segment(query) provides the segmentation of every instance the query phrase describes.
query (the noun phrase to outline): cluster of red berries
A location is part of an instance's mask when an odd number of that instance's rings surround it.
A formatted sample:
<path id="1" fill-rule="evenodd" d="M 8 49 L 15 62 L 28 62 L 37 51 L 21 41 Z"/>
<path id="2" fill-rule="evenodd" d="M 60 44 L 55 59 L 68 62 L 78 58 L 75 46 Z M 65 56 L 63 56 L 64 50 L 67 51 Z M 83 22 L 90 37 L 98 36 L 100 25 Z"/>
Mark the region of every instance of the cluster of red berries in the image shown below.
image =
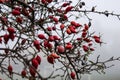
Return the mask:
<path id="1" fill-rule="evenodd" d="M 12 27 L 8 27 L 7 30 L 9 34 L 7 34 L 7 33 L 0 37 L 0 43 L 2 43 L 2 40 L 4 40 L 4 43 L 7 44 L 10 38 L 13 42 L 15 38 L 15 32 L 16 32 L 14 28 Z M 3 36 L 3 39 L 2 38 Z"/>
<path id="2" fill-rule="evenodd" d="M 55 63 L 55 60 L 60 59 L 61 59 L 61 55 L 65 54 L 68 50 L 69 52 L 76 49 L 74 49 L 75 47 L 76 45 L 81 48 L 84 52 L 94 51 L 94 49 L 92 46 L 94 41 L 95 42 L 101 44 L 102 42 L 100 36 L 94 35 L 90 35 L 89 32 L 89 28 L 90 28 L 87 24 L 83 25 L 79 23 L 72 20 L 69 23 L 67 14 L 73 10 L 74 8 L 74 6 L 71 6 L 70 2 L 65 2 L 58 8 L 54 8 L 53 10 L 46 5 L 48 5 L 54 1 L 52 0 L 41 0 L 41 3 L 43 7 L 44 5 L 47 11 L 48 8 L 48 14 L 49 12 L 51 13 L 46 16 L 49 16 L 45 19 L 40 19 L 39 22 L 44 24 L 44 20 L 49 19 L 48 21 L 48 23 L 50 19 L 50 24 L 54 24 L 54 26 L 53 27 L 49 26 L 48 25 L 46 29 L 43 24 L 42 26 L 48 34 L 44 34 L 41 33 L 34 37 L 34 40 L 29 40 L 32 41 L 32 46 L 34 46 L 34 47 L 39 53 L 42 48 L 43 47 L 48 53 L 46 58 L 48 62 L 48 63 L 53 64 Z M 31 18 L 32 10 L 28 8 L 14 7 L 12 8 L 11 14 L 15 17 L 15 21 L 18 25 L 23 23 L 24 19 L 26 19 L 22 16 L 28 17 L 26 18 Z M 31 76 L 34 77 L 36 76 L 38 67 L 40 65 L 41 61 L 41 57 L 38 55 L 36 56 L 35 54 L 35 56 L 31 61 L 29 66 L 29 70 L 25 69 L 24 68 L 21 72 L 21 76 L 23 77 L 27 77 L 26 76 L 29 72 Z M 7 27 L 6 32 L 8 32 L 4 35 L 0 37 L 0 42 L 1 44 L 4 39 L 4 43 L 7 44 L 10 38 L 13 42 L 16 36 L 15 34 L 18 30 L 14 27 L 12 26 L 8 27 Z M 66 36 L 65 33 L 66 35 L 71 37 L 73 33 L 77 35 L 80 34 L 80 36 L 76 38 L 76 37 L 72 39 L 76 42 L 77 40 L 77 43 L 75 46 L 73 42 L 68 42 L 62 39 L 61 36 L 62 35 L 56 34 L 49 34 L 50 33 L 48 32 L 53 33 L 51 32 L 53 31 L 57 33 L 57 31 L 60 32 Z M 13 69 L 12 65 L 9 65 L 8 67 L 8 71 L 10 75 L 13 73 Z M 71 78 L 74 79 L 76 78 L 76 72 L 72 71 L 70 74 Z M 22 47 L 26 42 L 28 40 L 20 37 L 20 41 L 22 38 L 21 45 Z M 8 19 L 5 17 L 0 17 L 3 22 L 3 23 L 7 23 Z M 7 0 L 0 0 L 0 4 L 1 3 L 7 2 Z M 55 47 L 55 42 L 61 43 L 56 46 Z M 58 14 L 59 15 L 50 14 L 54 12 Z M 8 53 L 8 51 L 9 50 L 5 49 L 5 52 Z M 68 22 L 68 24 L 67 25 L 64 21 Z M 59 25 L 59 27 L 56 27 L 56 25 Z M 34 29 L 35 33 L 37 30 L 36 28 L 36 30 Z M 83 2 L 82 5 L 85 5 Z M 32 7 L 33 9 L 35 8 L 33 7 Z M 56 48 L 56 50 L 53 49 Z M 37 23 L 37 18 L 36 21 Z M 22 35 L 22 30 L 21 33 Z M 80 42 L 80 46 L 79 44 Z M 29 23 L 29 20 L 28 21 Z M 47 21 L 46 22 L 47 24 Z"/>

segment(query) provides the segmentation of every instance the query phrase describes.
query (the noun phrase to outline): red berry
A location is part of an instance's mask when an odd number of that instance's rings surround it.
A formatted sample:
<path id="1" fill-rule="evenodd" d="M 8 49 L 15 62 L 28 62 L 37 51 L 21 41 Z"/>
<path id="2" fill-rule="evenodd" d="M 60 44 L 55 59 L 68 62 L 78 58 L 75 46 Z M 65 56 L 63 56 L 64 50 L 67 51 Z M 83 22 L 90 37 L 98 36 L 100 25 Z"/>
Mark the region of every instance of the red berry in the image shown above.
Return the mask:
<path id="1" fill-rule="evenodd" d="M 11 34 L 15 33 L 15 29 L 12 27 L 8 27 L 7 30 L 9 33 L 10 34 Z"/>
<path id="2" fill-rule="evenodd" d="M 38 67 L 38 62 L 35 57 L 34 59 L 33 57 L 32 62 L 32 66 L 36 67 L 34 68 L 37 69 Z"/>
<path id="3" fill-rule="evenodd" d="M 52 31 L 52 28 L 51 27 L 47 27 L 48 32 L 49 31 Z"/>
<path id="4" fill-rule="evenodd" d="M 41 48 L 40 45 L 36 45 L 38 46 L 35 46 L 38 51 L 40 51 Z"/>
<path id="5" fill-rule="evenodd" d="M 8 71 L 11 76 L 13 69 L 11 65 L 8 66 Z"/>
<path id="6" fill-rule="evenodd" d="M 71 21 L 71 25 L 76 26 L 77 24 L 75 21 Z"/>
<path id="7" fill-rule="evenodd" d="M 101 43 L 101 42 L 100 38 L 95 38 L 95 42 L 97 43 Z"/>
<path id="8" fill-rule="evenodd" d="M 90 42 L 93 41 L 88 38 L 84 38 L 83 40 L 87 42 Z"/>
<path id="9" fill-rule="evenodd" d="M 68 20 L 68 19 L 67 15 L 64 14 L 63 16 L 64 20 Z"/>
<path id="10" fill-rule="evenodd" d="M 53 16 L 49 15 L 49 18 L 52 19 L 53 19 Z"/>
<path id="11" fill-rule="evenodd" d="M 96 43 L 101 43 L 100 37 L 96 35 L 93 36 L 93 37 Z"/>
<path id="12" fill-rule="evenodd" d="M 41 0 L 41 1 L 43 4 L 47 4 L 47 1 L 45 0 Z"/>
<path id="13" fill-rule="evenodd" d="M 60 40 L 60 39 L 57 35 L 53 35 L 54 40 Z"/>
<path id="14" fill-rule="evenodd" d="M 61 30 L 63 30 L 65 26 L 64 24 L 61 24 L 60 27 Z"/>
<path id="15" fill-rule="evenodd" d="M 65 50 L 63 46 L 58 46 L 57 49 L 59 53 L 63 53 Z"/>
<path id="16" fill-rule="evenodd" d="M 13 15 L 20 15 L 21 14 L 19 10 L 13 9 L 12 12 Z"/>
<path id="17" fill-rule="evenodd" d="M 16 18 L 16 22 L 21 23 L 22 23 L 23 20 L 22 17 L 21 18 L 20 16 Z"/>
<path id="18" fill-rule="evenodd" d="M 71 4 L 66 2 L 62 4 L 62 7 L 65 7 Z"/>
<path id="19" fill-rule="evenodd" d="M 88 46 L 92 46 L 94 44 L 90 43 L 89 42 Z"/>
<path id="20" fill-rule="evenodd" d="M 62 13 L 62 10 L 61 9 L 57 9 L 57 12 Z"/>
<path id="21" fill-rule="evenodd" d="M 9 37 L 13 42 L 15 38 L 15 35 L 13 34 L 9 34 Z"/>
<path id="22" fill-rule="evenodd" d="M 71 45 L 73 44 L 67 43 L 65 47 L 67 49 L 72 49 L 73 46 Z"/>
<path id="23" fill-rule="evenodd" d="M 84 29 L 87 30 L 89 29 L 89 27 L 86 23 L 84 26 L 85 26 Z"/>
<path id="24" fill-rule="evenodd" d="M 56 27 L 54 26 L 51 28 L 54 30 L 56 30 Z"/>
<path id="25" fill-rule="evenodd" d="M 72 33 L 76 33 L 76 31 L 74 27 L 76 26 L 69 26 L 69 28 Z"/>
<path id="26" fill-rule="evenodd" d="M 88 33 L 83 31 L 82 33 L 82 37 L 86 37 L 87 34 Z"/>
<path id="27" fill-rule="evenodd" d="M 71 76 L 72 79 L 75 79 L 75 72 L 71 72 L 70 76 Z"/>
<path id="28" fill-rule="evenodd" d="M 20 11 L 21 9 L 22 8 L 18 6 L 13 9 Z"/>
<path id="29" fill-rule="evenodd" d="M 40 64 L 41 62 L 41 58 L 38 54 L 36 57 L 37 62 Z"/>
<path id="30" fill-rule="evenodd" d="M 44 47 L 48 47 L 49 42 L 46 40 L 44 40 Z"/>
<path id="31" fill-rule="evenodd" d="M 31 76 L 35 77 L 36 73 L 35 69 L 32 67 L 29 68 L 29 69 Z"/>
<path id="32" fill-rule="evenodd" d="M 48 57 L 47 55 L 47 60 L 49 63 L 54 64 L 55 60 L 53 59 L 55 58 L 49 55 Z"/>
<path id="33" fill-rule="evenodd" d="M 73 6 L 69 6 L 65 9 L 65 13 L 66 13 L 72 10 Z"/>
<path id="34" fill-rule="evenodd" d="M 90 48 L 91 51 L 94 51 L 94 48 Z"/>
<path id="35" fill-rule="evenodd" d="M 7 44 L 8 40 L 9 40 L 9 35 L 7 34 L 5 34 L 4 37 L 5 44 Z"/>
<path id="36" fill-rule="evenodd" d="M 47 47 L 50 49 L 52 49 L 53 46 L 49 41 L 45 40 L 43 46 L 44 44 L 45 49 Z"/>
<path id="37" fill-rule="evenodd" d="M 54 58 L 55 59 L 57 59 L 61 57 L 55 53 L 51 53 L 50 56 Z"/>
<path id="38" fill-rule="evenodd" d="M 54 17 L 53 16 L 53 21 L 56 23 L 58 23 L 58 18 Z"/>
<path id="39" fill-rule="evenodd" d="M 3 17 L 0 17 L 3 22 L 5 23 L 9 20 L 7 18 L 2 16 Z"/>
<path id="40" fill-rule="evenodd" d="M 82 39 L 83 38 L 78 38 L 75 40 L 81 41 Z"/>
<path id="41" fill-rule="evenodd" d="M 25 44 L 27 40 L 26 39 L 22 39 L 21 44 L 22 45 L 24 45 Z"/>
<path id="42" fill-rule="evenodd" d="M 80 27 L 81 25 L 82 24 L 76 23 L 75 27 Z"/>
<path id="43" fill-rule="evenodd" d="M 84 45 L 82 46 L 84 51 L 87 52 L 89 50 L 88 46 Z"/>
<path id="44" fill-rule="evenodd" d="M 41 44 L 40 43 L 38 40 L 34 40 L 33 44 L 35 45 L 33 46 L 37 46 Z"/>
<path id="45" fill-rule="evenodd" d="M 101 38 L 99 36 L 95 35 L 93 36 L 94 40 L 96 38 Z"/>
<path id="46" fill-rule="evenodd" d="M 24 78 L 26 75 L 26 70 L 22 70 L 21 73 L 22 78 Z"/>
<path id="47" fill-rule="evenodd" d="M 52 49 L 53 45 L 50 43 L 49 42 L 47 47 L 50 49 Z"/>
<path id="48" fill-rule="evenodd" d="M 33 43 L 35 47 L 39 52 L 40 50 L 40 42 L 37 40 L 36 39 Z"/>
<path id="49" fill-rule="evenodd" d="M 68 28 L 67 27 L 66 32 L 67 34 L 71 34 L 71 30 Z"/>
<path id="50" fill-rule="evenodd" d="M 48 40 L 50 41 L 54 41 L 55 40 L 53 36 L 49 36 Z"/>
<path id="51" fill-rule="evenodd" d="M 45 34 L 38 34 L 38 38 L 41 39 L 45 39 L 47 38 L 43 35 Z"/>
<path id="52" fill-rule="evenodd" d="M 29 16 L 29 14 L 28 9 L 27 11 L 24 7 L 22 10 L 22 11 L 25 16 Z"/>

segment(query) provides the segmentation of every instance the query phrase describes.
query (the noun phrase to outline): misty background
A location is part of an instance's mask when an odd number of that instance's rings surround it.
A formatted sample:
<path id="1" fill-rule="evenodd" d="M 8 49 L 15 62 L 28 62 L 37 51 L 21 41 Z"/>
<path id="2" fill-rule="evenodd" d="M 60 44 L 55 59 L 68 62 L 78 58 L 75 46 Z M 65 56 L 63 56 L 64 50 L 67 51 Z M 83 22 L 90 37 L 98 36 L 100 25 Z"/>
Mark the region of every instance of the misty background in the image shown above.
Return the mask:
<path id="1" fill-rule="evenodd" d="M 91 12 L 90 16 L 92 19 L 92 30 L 99 34 L 99 33 L 102 34 L 102 40 L 107 44 L 104 44 L 100 47 L 96 47 L 96 50 L 94 54 L 91 58 L 93 59 L 97 58 L 95 57 L 100 54 L 101 55 L 100 59 L 103 60 L 105 60 L 113 56 L 117 57 L 120 56 L 120 21 L 117 17 L 113 16 L 106 17 L 105 15 L 93 14 Z M 107 10 L 114 13 L 120 14 L 120 0 L 84 0 L 86 3 L 86 8 L 88 8 L 88 9 L 92 6 L 96 6 L 96 11 L 103 11 Z M 111 63 L 107 65 L 114 64 L 116 65 L 106 70 L 105 69 L 106 73 L 107 74 L 101 74 L 101 75 L 96 72 L 94 72 L 90 77 L 92 78 L 87 80 L 120 80 L 120 62 L 118 61 L 114 61 L 116 62 L 109 62 Z M 85 80 L 84 78 L 83 80 Z"/>

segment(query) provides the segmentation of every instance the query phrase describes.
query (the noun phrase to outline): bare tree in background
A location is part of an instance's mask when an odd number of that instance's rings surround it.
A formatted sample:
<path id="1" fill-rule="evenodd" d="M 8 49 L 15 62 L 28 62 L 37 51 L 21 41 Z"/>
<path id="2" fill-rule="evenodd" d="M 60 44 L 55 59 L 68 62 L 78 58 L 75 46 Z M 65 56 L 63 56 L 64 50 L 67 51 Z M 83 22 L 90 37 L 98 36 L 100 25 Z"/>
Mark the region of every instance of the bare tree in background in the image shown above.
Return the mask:
<path id="1" fill-rule="evenodd" d="M 100 54 L 97 58 L 96 56 L 96 61 L 93 61 L 89 59 L 90 55 L 94 55 L 95 48 L 96 44 L 102 46 L 104 43 L 101 38 L 101 35 L 99 34 L 96 35 L 94 31 L 92 32 L 89 31 L 92 26 L 91 20 L 92 22 L 92 19 L 87 15 L 90 13 L 102 14 L 108 17 L 111 15 L 118 18 L 119 19 L 120 15 L 105 11 L 104 12 L 96 11 L 94 6 L 90 8 L 88 10 L 83 7 L 86 6 L 85 2 L 81 0 L 79 0 L 74 4 L 73 4 L 72 0 L 0 0 L 0 55 L 0 73 L 9 77 L 9 79 L 14 80 L 14 75 L 17 75 L 29 80 L 44 80 L 55 79 L 59 77 L 63 80 L 80 80 L 82 76 L 80 75 L 85 74 L 89 74 L 93 71 L 97 71 L 99 73 L 105 73 L 104 70 L 112 66 L 107 66 L 106 63 L 117 60 L 120 60 L 120 57 L 115 58 L 113 57 L 109 58 L 108 60 L 102 61 L 99 60 Z M 47 63 L 53 65 L 54 71 L 50 72 L 52 73 L 46 77 L 42 76 L 42 72 L 40 72 L 41 67 L 40 69 L 42 58 L 46 58 L 44 59 L 49 62 Z M 14 66 L 20 67 L 24 67 L 23 68 L 20 72 L 14 70 Z M 85 16 L 88 21 L 83 23 L 80 22 L 81 17 L 82 17 Z M 55 67 L 55 64 L 60 65 L 59 67 Z M 18 65 L 21 64 L 22 66 Z"/>

